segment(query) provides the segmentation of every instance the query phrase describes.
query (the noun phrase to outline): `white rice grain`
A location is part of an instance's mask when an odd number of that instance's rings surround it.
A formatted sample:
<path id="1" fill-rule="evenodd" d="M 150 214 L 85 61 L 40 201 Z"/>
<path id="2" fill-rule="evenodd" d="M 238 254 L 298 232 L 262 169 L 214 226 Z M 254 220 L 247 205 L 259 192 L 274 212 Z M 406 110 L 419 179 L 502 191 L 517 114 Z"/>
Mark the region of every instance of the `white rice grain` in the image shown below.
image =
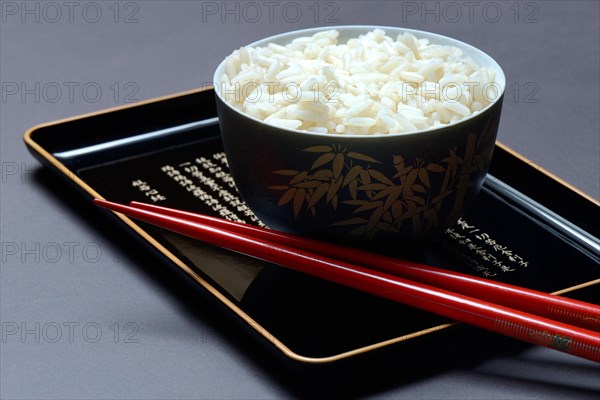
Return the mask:
<path id="1" fill-rule="evenodd" d="M 338 43 L 339 32 L 335 30 L 322 31 L 310 36 L 297 38 L 287 45 L 271 43 L 264 47 L 243 47 L 235 51 L 224 61 L 224 73 L 219 83 L 225 100 L 242 112 L 276 126 L 318 133 L 367 134 L 407 133 L 457 122 L 482 110 L 499 95 L 499 86 L 495 84 L 495 70 L 480 67 L 471 59 L 463 56 L 459 48 L 430 43 L 428 39 L 420 39 L 408 32 L 399 34 L 395 40 L 379 28 L 344 43 Z"/>

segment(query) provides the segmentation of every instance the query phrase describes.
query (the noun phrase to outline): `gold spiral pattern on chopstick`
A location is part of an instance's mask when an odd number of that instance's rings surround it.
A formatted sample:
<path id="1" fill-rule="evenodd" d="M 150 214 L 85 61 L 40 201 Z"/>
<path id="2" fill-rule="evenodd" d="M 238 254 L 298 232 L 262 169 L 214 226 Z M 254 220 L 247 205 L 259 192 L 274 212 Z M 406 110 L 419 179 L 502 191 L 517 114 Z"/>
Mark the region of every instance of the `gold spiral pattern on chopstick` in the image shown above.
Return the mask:
<path id="1" fill-rule="evenodd" d="M 553 305 L 548 307 L 548 311 L 553 315 L 567 318 L 571 320 L 577 320 L 589 322 L 590 321 L 594 321 L 595 325 L 594 329 L 600 329 L 600 316 L 591 314 L 581 313 L 575 311 L 569 310 L 559 306 Z"/>
<path id="2" fill-rule="evenodd" d="M 576 343 L 572 338 L 551 333 L 547 331 L 533 328 L 514 322 L 502 319 L 497 319 L 495 322 L 495 326 L 499 333 L 500 332 L 512 336 L 525 339 L 533 343 L 565 352 L 569 353 L 573 352 L 573 347 Z"/>

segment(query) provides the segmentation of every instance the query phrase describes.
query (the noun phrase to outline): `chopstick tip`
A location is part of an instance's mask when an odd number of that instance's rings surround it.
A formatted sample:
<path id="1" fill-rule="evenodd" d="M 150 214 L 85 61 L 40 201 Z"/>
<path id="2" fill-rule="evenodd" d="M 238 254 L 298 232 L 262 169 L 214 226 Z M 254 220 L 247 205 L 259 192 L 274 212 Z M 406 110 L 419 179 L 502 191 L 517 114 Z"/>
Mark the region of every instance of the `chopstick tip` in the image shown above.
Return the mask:
<path id="1" fill-rule="evenodd" d="M 96 198 L 94 199 L 93 200 L 93 204 L 100 207 L 114 211 L 119 212 L 121 212 L 124 206 L 120 204 L 109 201 L 104 199 Z"/>

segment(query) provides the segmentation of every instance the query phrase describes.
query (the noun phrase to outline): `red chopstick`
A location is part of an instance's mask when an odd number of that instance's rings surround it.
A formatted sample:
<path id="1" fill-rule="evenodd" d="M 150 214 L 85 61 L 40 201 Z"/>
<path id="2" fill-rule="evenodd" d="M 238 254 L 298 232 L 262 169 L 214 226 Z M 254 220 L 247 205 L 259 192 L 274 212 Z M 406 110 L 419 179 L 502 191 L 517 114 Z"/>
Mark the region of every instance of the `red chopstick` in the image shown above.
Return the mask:
<path id="1" fill-rule="evenodd" d="M 312 252 L 262 238 L 257 238 L 249 235 L 170 215 L 95 199 L 97 205 L 218 246 L 239 252 L 321 278 L 460 321 L 522 340 L 552 348 L 595 361 L 600 363 L 600 334 L 590 330 L 467 296 L 367 268 Z"/>
<path id="2" fill-rule="evenodd" d="M 592 304 L 503 283 L 407 261 L 342 246 L 314 240 L 285 233 L 199 214 L 138 202 L 131 202 L 129 206 L 206 224 L 261 239 L 270 241 L 360 265 L 394 275 L 398 275 L 430 285 L 512 308 L 588 329 L 600 331 L 600 305 Z"/>

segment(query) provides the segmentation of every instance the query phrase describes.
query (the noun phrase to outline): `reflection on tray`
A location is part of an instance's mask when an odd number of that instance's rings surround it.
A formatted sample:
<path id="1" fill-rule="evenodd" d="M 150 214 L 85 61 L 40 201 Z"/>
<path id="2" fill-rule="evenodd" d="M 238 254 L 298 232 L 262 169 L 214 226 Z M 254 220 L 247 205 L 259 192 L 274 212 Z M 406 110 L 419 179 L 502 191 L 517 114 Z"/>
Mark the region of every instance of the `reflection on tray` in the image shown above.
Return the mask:
<path id="1" fill-rule="evenodd" d="M 238 301 L 241 301 L 248 288 L 257 276 L 264 268 L 264 263 L 249 257 L 240 257 L 240 255 L 226 250 L 214 247 L 186 237 L 168 232 L 165 232 L 161 235 L 168 241 L 192 263 Z"/>

